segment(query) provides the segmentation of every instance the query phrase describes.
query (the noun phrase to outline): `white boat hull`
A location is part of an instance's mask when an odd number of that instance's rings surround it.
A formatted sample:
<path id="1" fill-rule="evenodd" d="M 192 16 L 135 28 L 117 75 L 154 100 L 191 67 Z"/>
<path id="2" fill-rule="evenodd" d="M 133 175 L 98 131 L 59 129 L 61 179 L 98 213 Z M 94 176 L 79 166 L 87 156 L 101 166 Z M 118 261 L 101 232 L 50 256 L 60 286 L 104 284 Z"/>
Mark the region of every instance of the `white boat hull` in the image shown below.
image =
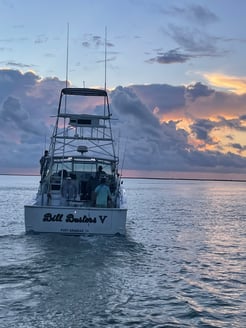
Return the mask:
<path id="1" fill-rule="evenodd" d="M 97 208 L 91 207 L 83 208 L 67 206 L 62 207 L 31 205 L 25 205 L 25 225 L 26 233 L 56 233 L 68 235 L 99 234 L 113 235 L 118 234 L 125 235 L 126 218 L 127 214 L 127 209 L 121 208 Z"/>

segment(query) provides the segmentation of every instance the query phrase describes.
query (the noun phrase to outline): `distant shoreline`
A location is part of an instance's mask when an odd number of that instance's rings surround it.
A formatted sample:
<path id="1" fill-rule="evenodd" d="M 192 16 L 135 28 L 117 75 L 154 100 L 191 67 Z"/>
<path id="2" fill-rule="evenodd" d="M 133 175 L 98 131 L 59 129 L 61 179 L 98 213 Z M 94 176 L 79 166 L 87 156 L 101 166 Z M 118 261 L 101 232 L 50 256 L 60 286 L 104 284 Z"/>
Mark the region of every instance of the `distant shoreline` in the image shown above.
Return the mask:
<path id="1" fill-rule="evenodd" d="M 149 177 L 122 177 L 125 179 L 139 179 L 162 180 L 177 180 L 200 181 L 214 181 L 237 182 L 246 182 L 246 180 L 238 179 L 222 179 L 208 178 L 204 179 L 206 178 L 168 178 L 170 177 L 163 178 L 157 177 L 153 178 Z"/>
<path id="2" fill-rule="evenodd" d="M 218 181 L 225 182 L 246 182 L 246 178 L 245 180 L 241 179 L 225 179 L 207 178 L 187 178 L 163 177 L 130 177 L 124 176 L 126 177 L 122 177 L 122 179 L 136 179 L 141 180 L 139 179 L 152 180 L 168 180 L 187 181 L 210 181 L 214 182 Z M 23 174 L 14 174 L 0 173 L 0 176 L 22 176 L 33 177 L 37 177 L 40 175 L 35 175 L 29 174 L 31 175 Z"/>

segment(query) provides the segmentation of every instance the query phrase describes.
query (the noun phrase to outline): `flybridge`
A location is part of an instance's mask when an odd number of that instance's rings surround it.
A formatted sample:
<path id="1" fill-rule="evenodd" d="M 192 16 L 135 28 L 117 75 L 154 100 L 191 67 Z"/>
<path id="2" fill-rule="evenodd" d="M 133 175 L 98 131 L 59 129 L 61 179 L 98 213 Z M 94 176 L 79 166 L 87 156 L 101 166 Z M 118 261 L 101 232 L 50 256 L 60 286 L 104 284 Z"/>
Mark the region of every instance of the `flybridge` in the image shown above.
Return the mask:
<path id="1" fill-rule="evenodd" d="M 62 152 L 64 156 L 67 152 L 71 156 L 80 146 L 86 146 L 92 157 L 102 156 L 103 153 L 107 159 L 113 160 L 116 158 L 113 138 L 111 126 L 111 116 L 108 99 L 107 92 L 101 89 L 79 88 L 63 88 L 61 92 L 56 123 L 53 134 L 53 141 L 51 151 L 54 157 L 59 156 Z M 81 145 L 81 140 L 83 140 L 83 144 Z M 95 110 L 97 112 L 90 113 Z M 74 156 L 78 156 L 77 152 Z M 79 153 L 84 154 L 84 151 Z"/>

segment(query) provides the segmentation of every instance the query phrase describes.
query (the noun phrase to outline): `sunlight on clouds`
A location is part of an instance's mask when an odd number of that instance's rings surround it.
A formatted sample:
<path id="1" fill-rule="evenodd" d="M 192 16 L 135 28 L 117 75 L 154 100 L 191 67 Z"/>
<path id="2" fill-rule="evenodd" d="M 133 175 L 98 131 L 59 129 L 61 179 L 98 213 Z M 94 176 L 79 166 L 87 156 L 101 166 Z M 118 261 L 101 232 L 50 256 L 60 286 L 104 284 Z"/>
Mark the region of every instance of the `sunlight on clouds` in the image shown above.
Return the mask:
<path id="1" fill-rule="evenodd" d="M 202 141 L 196 138 L 194 134 L 190 134 L 188 137 L 188 140 L 189 144 L 193 146 L 194 148 L 202 150 L 206 150 L 206 143 L 205 145 L 204 141 Z"/>
<path id="2" fill-rule="evenodd" d="M 227 75 L 216 73 L 206 73 L 208 74 L 204 74 L 204 76 L 208 81 L 210 84 L 216 87 L 225 88 L 232 92 L 236 93 L 237 94 L 242 94 L 246 93 L 246 77 L 227 76 Z"/>
<path id="3" fill-rule="evenodd" d="M 213 144 L 210 149 L 211 150 L 219 151 L 224 154 L 230 152 L 236 154 L 240 154 L 244 156 L 246 153 L 244 148 L 245 142 L 245 133 L 246 132 L 233 130 L 229 127 L 222 127 L 219 129 L 213 129 L 210 134 L 210 136 L 214 142 L 214 146 Z M 233 147 L 234 144 L 238 145 L 238 147 Z"/>
<path id="4" fill-rule="evenodd" d="M 184 115 L 175 116 L 177 129 L 184 129 L 188 134 L 188 143 L 198 150 L 203 152 L 208 151 L 217 151 L 225 154 L 229 152 L 235 154 L 246 155 L 245 131 L 240 131 L 228 126 L 220 126 L 221 123 L 220 120 L 213 118 L 209 118 L 211 122 L 217 123 L 215 127 L 208 133 L 208 140 L 198 139 L 196 133 L 192 132 L 190 127 L 195 121 L 189 117 L 185 117 Z M 171 119 L 170 116 L 167 120 L 163 115 L 160 119 L 161 124 L 162 122 L 169 123 Z M 241 127 L 244 127 L 243 121 Z"/>

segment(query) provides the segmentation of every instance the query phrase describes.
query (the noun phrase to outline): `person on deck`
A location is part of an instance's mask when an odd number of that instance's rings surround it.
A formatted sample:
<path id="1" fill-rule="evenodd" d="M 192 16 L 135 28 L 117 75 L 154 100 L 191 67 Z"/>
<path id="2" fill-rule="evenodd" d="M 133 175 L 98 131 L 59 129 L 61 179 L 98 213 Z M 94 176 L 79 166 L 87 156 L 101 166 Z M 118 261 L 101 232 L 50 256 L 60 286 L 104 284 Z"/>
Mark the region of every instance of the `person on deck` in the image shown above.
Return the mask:
<path id="1" fill-rule="evenodd" d="M 61 191 L 62 196 L 65 201 L 72 201 L 76 199 L 77 193 L 77 188 L 74 180 L 69 176 L 63 181 L 63 182 L 62 186 Z"/>
<path id="2" fill-rule="evenodd" d="M 44 155 L 41 157 L 40 162 L 40 169 L 41 181 L 46 175 L 49 167 L 50 159 L 48 152 L 48 150 L 45 150 Z"/>
<path id="3" fill-rule="evenodd" d="M 101 179 L 102 178 L 106 176 L 106 173 L 103 171 L 103 167 L 101 165 L 98 167 L 98 171 L 96 173 L 96 178 L 99 182 Z"/>
<path id="4" fill-rule="evenodd" d="M 111 199 L 112 197 L 110 190 L 108 186 L 107 184 L 106 186 L 106 179 L 102 177 L 101 182 L 95 189 L 96 199 L 96 207 L 101 207 L 103 208 L 108 207 L 108 199 Z"/>

